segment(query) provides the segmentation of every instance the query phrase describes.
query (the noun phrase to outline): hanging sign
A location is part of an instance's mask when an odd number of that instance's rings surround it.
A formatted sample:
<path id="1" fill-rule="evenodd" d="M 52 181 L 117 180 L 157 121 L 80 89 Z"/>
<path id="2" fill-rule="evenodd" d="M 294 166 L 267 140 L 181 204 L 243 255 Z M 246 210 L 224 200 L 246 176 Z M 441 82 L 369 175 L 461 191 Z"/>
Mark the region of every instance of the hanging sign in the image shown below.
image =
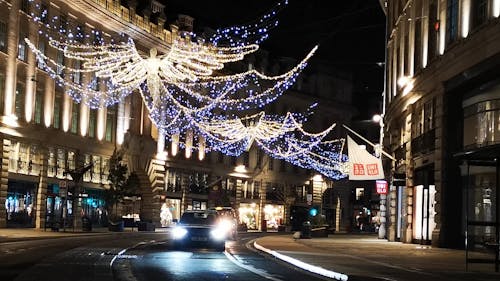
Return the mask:
<path id="1" fill-rule="evenodd" d="M 378 194 L 387 194 L 387 185 L 388 187 L 387 181 L 383 180 L 376 180 L 376 190 Z"/>

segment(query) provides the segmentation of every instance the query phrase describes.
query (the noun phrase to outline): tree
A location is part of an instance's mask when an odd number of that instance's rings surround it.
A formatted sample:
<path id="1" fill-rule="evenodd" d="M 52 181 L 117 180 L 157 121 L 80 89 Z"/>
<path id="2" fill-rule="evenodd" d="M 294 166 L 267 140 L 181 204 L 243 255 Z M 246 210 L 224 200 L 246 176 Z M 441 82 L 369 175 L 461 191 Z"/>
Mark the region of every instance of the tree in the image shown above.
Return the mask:
<path id="1" fill-rule="evenodd" d="M 123 161 L 123 150 L 118 150 L 115 148 L 109 162 L 109 172 L 108 179 L 110 188 L 105 190 L 105 198 L 108 215 L 114 210 L 114 214 L 112 216 L 112 220 L 119 219 L 117 212 L 118 203 L 122 202 L 125 196 L 135 195 L 139 186 L 139 179 L 135 172 L 129 174 L 127 165 Z"/>

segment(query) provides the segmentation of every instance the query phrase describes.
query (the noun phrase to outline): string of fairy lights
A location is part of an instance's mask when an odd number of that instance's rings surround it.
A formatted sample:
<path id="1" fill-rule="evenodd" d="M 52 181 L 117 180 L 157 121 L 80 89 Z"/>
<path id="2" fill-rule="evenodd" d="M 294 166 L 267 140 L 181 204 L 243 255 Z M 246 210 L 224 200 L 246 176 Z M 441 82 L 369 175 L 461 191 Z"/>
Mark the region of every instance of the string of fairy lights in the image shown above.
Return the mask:
<path id="1" fill-rule="evenodd" d="M 284 160 L 303 168 L 315 170 L 333 179 L 345 177 L 347 173 L 346 157 L 343 153 L 344 139 L 326 140 L 335 124 L 319 133 L 309 133 L 302 128 L 312 112 L 312 107 L 304 114 L 288 112 L 285 116 L 267 114 L 263 111 L 241 117 L 250 110 L 257 110 L 274 101 L 293 85 L 317 49 L 313 48 L 296 66 L 281 74 L 270 76 L 253 69 L 243 72 L 227 74 L 224 68 L 227 63 L 242 61 L 248 55 L 257 51 L 260 43 L 269 36 L 269 31 L 278 24 L 276 15 L 288 2 L 282 0 L 269 12 L 255 22 L 250 24 L 219 29 L 206 39 L 192 32 L 180 32 L 173 40 L 169 50 L 164 54 L 159 54 L 154 47 L 147 56 L 137 50 L 134 40 L 122 34 L 113 37 L 99 30 L 70 25 L 62 16 L 49 16 L 49 12 L 37 2 L 30 0 L 34 8 L 31 17 L 39 25 L 38 42 L 46 42 L 57 53 L 54 60 L 45 49 L 26 38 L 27 45 L 35 55 L 41 68 L 49 74 L 76 103 L 83 103 L 94 109 L 107 107 L 120 102 L 136 90 L 140 93 L 149 112 L 150 118 L 162 135 L 170 139 L 173 148 L 180 147 L 186 149 L 186 157 L 194 149 L 205 151 L 219 151 L 230 156 L 239 156 L 255 144 L 271 157 Z"/>

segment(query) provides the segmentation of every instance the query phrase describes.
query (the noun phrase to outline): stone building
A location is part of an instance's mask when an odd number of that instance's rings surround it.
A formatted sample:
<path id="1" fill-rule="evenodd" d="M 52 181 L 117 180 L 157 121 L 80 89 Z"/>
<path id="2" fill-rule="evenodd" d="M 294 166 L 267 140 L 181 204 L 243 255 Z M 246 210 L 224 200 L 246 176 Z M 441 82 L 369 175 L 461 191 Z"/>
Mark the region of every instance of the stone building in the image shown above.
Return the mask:
<path id="1" fill-rule="evenodd" d="M 485 243 L 498 242 L 499 211 L 498 207 L 500 123 L 500 0 L 424 0 L 420 1 L 380 1 L 387 15 L 386 84 L 384 102 L 384 147 L 397 159 L 391 162 L 391 184 L 388 203 L 389 211 L 389 226 L 387 236 L 390 241 L 402 241 L 408 243 L 428 243 L 442 247 L 484 247 Z"/>

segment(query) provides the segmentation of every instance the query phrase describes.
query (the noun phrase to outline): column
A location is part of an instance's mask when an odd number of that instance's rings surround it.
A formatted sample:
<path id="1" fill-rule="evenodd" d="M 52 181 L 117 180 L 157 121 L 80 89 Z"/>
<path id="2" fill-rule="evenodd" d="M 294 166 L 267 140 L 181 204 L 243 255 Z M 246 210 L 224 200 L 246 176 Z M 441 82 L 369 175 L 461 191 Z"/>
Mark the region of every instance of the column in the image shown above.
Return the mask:
<path id="1" fill-rule="evenodd" d="M 55 81 L 48 76 L 45 76 L 45 80 L 44 85 L 45 83 L 44 104 L 44 123 L 47 128 L 51 126 L 53 123 L 54 110 L 55 90 Z"/>
<path id="2" fill-rule="evenodd" d="M 7 197 L 8 187 L 8 179 L 9 171 L 8 173 L 9 162 L 10 140 L 6 139 L 2 139 L 2 145 L 0 146 L 2 158 L 1 164 L 0 177 L 0 202 L 5 202 Z M 5 204 L 0 204 L 0 228 L 6 228 L 7 219 L 6 215 L 7 215 Z"/>
<path id="3" fill-rule="evenodd" d="M 4 116 L 10 116 L 14 113 L 15 95 L 17 79 L 17 64 L 16 60 L 17 54 L 19 31 L 19 14 L 20 4 L 21 0 L 11 0 L 11 8 L 9 12 L 7 39 L 7 56 L 5 72 L 5 76 L 4 109 Z"/>
<path id="4" fill-rule="evenodd" d="M 34 109 L 35 102 L 36 86 L 36 58 L 33 52 L 27 50 L 27 63 L 28 65 L 26 71 L 25 107 L 25 119 L 28 124 L 32 121 Z M 29 37 L 30 41 L 36 44 L 37 40 L 37 35 L 36 24 L 29 24 Z"/>
<path id="5" fill-rule="evenodd" d="M 46 148 L 42 148 L 40 154 L 40 163 L 35 163 L 40 165 L 40 171 L 38 187 L 37 191 L 36 206 L 36 224 L 35 226 L 38 230 L 45 227 L 46 214 L 47 182 L 48 160 L 48 152 Z"/>

